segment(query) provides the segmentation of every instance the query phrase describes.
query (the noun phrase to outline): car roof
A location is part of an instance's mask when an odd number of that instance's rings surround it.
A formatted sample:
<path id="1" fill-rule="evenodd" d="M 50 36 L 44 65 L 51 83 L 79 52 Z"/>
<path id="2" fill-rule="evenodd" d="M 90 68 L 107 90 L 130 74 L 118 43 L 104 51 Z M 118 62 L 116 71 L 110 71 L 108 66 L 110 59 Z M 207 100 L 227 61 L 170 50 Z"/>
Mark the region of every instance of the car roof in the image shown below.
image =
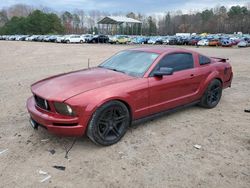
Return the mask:
<path id="1" fill-rule="evenodd" d="M 145 47 L 143 48 L 137 48 L 127 49 L 130 50 L 141 51 L 154 53 L 161 54 L 165 53 L 178 52 L 186 52 L 193 53 L 193 51 L 184 49 L 183 48 L 167 47 Z"/>

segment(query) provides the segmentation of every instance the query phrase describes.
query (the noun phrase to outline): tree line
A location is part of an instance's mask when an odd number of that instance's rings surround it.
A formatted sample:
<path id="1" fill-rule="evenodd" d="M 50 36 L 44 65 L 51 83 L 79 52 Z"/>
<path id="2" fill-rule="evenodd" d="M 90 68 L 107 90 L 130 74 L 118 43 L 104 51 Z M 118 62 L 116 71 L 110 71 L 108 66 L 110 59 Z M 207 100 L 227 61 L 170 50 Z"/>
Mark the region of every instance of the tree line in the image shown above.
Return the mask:
<path id="1" fill-rule="evenodd" d="M 19 17 L 15 16 L 13 17 L 4 24 L 0 29 L 0 33 L 3 34 L 47 34 L 62 33 L 64 32 L 64 28 L 61 22 L 61 20 L 56 14 L 52 13 L 47 14 L 39 10 L 35 10 L 26 17 Z"/>
<path id="2" fill-rule="evenodd" d="M 96 10 L 87 11 L 81 10 L 59 12 L 54 11 L 49 8 L 43 7 L 38 9 L 22 4 L 18 4 L 11 7 L 0 10 L 0 34 L 54 34 L 85 33 L 98 33 L 97 21 L 106 16 L 125 16 L 142 21 L 142 25 L 137 28 L 137 31 L 142 31 L 142 35 L 173 35 L 176 33 L 201 33 L 205 32 L 210 33 L 232 33 L 240 31 L 244 33 L 250 33 L 250 2 L 245 6 L 233 6 L 228 9 L 224 6 L 219 6 L 212 9 L 206 9 L 202 11 L 194 12 L 189 12 L 188 14 L 184 14 L 180 11 L 172 12 L 167 12 L 160 15 L 146 15 L 132 12 L 127 14 L 121 12 L 113 13 L 103 12 Z M 124 34 L 134 34 L 130 25 L 122 25 Z"/>

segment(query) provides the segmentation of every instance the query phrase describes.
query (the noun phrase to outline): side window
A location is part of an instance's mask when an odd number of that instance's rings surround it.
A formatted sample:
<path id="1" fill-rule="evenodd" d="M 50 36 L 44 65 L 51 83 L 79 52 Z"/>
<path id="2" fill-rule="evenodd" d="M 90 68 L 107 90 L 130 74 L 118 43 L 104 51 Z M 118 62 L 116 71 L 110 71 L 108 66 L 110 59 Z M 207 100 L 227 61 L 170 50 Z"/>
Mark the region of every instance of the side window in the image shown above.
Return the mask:
<path id="1" fill-rule="evenodd" d="M 193 68 L 194 66 L 193 58 L 192 54 L 186 53 L 173 53 L 175 54 L 170 54 L 165 56 L 160 62 L 157 69 L 161 68 L 159 67 L 164 67 L 173 68 L 174 72 L 183 70 Z"/>
<path id="2" fill-rule="evenodd" d="M 203 65 L 211 63 L 211 61 L 208 57 L 200 55 L 199 56 L 199 64 L 202 65 Z"/>

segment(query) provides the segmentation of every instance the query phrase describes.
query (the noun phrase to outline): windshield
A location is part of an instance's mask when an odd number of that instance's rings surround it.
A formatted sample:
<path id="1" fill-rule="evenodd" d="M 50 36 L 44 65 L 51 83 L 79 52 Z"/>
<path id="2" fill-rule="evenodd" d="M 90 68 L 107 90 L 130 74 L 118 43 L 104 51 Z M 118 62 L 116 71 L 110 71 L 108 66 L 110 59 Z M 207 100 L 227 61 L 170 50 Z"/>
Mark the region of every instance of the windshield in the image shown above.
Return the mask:
<path id="1" fill-rule="evenodd" d="M 123 51 L 113 56 L 98 66 L 100 67 L 110 69 L 115 71 L 122 72 L 129 75 L 138 77 L 142 77 L 144 74 L 152 64 L 154 61 L 159 55 L 159 54 L 149 52 L 145 52 L 132 50 L 126 50 L 128 51 Z"/>

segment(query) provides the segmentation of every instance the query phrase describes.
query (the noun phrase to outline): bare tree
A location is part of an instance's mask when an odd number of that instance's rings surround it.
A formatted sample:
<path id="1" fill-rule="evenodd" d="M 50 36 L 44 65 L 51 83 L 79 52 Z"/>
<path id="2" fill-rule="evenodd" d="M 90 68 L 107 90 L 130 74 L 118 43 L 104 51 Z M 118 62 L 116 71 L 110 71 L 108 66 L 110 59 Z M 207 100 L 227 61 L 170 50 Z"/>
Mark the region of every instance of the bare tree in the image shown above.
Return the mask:
<path id="1" fill-rule="evenodd" d="M 7 12 L 8 18 L 11 18 L 15 16 L 18 17 L 25 17 L 29 15 L 34 9 L 30 6 L 22 4 L 17 4 L 15 5 L 14 5 L 7 9 Z"/>
<path id="2" fill-rule="evenodd" d="M 6 24 L 8 20 L 7 14 L 6 10 L 1 10 L 0 13 L 0 27 L 4 26 Z"/>

